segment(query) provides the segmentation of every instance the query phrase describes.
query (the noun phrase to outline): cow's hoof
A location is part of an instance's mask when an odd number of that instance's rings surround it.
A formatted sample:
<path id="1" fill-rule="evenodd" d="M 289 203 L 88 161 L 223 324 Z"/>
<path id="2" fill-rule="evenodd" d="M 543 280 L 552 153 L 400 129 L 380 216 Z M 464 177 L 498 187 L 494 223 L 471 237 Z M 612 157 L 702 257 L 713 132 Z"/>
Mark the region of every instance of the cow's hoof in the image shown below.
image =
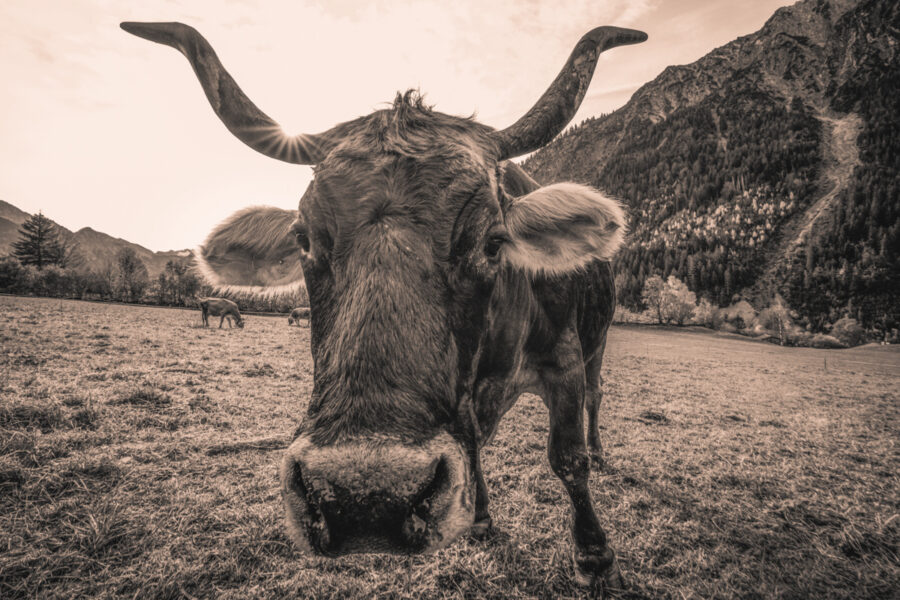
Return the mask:
<path id="1" fill-rule="evenodd" d="M 489 517 L 475 522 L 472 526 L 469 533 L 470 537 L 476 540 L 481 541 L 487 540 L 495 535 L 496 531 L 493 526 L 492 519 Z"/>
<path id="2" fill-rule="evenodd" d="M 575 579 L 578 584 L 598 590 L 601 598 L 604 592 L 623 590 L 624 584 L 614 552 L 610 548 L 606 548 L 603 552 L 596 554 L 583 553 L 576 550 L 574 559 Z"/>
<path id="3" fill-rule="evenodd" d="M 605 461 L 603 457 L 602 451 L 598 450 L 591 450 L 590 455 L 591 467 L 599 471 L 603 471 L 606 465 Z"/>

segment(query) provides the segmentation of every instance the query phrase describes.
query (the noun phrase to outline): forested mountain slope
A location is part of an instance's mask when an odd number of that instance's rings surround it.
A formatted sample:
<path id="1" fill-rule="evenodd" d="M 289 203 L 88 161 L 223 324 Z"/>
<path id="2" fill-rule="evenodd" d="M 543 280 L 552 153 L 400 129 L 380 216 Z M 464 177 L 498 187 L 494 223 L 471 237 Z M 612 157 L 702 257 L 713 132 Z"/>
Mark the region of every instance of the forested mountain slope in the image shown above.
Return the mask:
<path id="1" fill-rule="evenodd" d="M 654 274 L 678 276 L 701 296 L 725 305 L 739 293 L 762 309 L 778 292 L 815 328 L 820 329 L 847 314 L 878 330 L 900 325 L 900 112 L 900 3 L 877 0 L 806 0 L 778 10 L 760 31 L 731 42 L 690 65 L 670 67 L 639 90 L 621 110 L 577 124 L 523 164 L 543 184 L 567 179 L 592 184 L 629 205 L 631 233 L 616 265 L 620 299 L 626 306 L 638 306 L 644 279 Z"/>

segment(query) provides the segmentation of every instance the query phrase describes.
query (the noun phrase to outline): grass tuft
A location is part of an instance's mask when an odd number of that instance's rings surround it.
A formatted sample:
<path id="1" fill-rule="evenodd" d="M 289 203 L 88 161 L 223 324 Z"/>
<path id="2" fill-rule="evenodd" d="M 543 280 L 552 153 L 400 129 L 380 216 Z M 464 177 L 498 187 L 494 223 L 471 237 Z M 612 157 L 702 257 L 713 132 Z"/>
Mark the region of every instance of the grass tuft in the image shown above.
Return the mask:
<path id="1" fill-rule="evenodd" d="M 25 429 L 34 428 L 46 433 L 68 426 L 69 419 L 59 403 L 52 401 L 41 401 L 50 397 L 42 394 L 35 400 L 27 400 L 23 399 L 15 400 L 0 405 L 0 427 L 16 429 Z"/>
<path id="2" fill-rule="evenodd" d="M 242 374 L 246 377 L 250 377 L 275 376 L 275 369 L 269 363 L 255 363 L 254 365 L 244 370 Z"/>
<path id="3" fill-rule="evenodd" d="M 165 407 L 172 404 L 172 400 L 170 396 L 162 391 L 148 385 L 144 385 L 133 389 L 112 402 L 112 404 L 124 404 L 141 407 Z"/>
<path id="4" fill-rule="evenodd" d="M 660 412 L 652 410 L 645 410 L 639 414 L 639 420 L 652 424 L 665 424 L 669 422 L 668 417 L 664 414 Z"/>

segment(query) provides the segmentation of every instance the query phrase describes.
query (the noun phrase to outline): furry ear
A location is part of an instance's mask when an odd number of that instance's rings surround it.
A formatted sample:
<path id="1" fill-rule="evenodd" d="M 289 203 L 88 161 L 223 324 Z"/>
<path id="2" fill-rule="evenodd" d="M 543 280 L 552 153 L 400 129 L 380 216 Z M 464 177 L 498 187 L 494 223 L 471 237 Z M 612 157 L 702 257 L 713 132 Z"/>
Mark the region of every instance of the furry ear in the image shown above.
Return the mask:
<path id="1" fill-rule="evenodd" d="M 511 240 L 504 252 L 508 262 L 533 274 L 561 275 L 581 268 L 595 260 L 610 260 L 623 242 L 626 229 L 626 219 L 621 205 L 593 188 L 573 183 L 560 183 L 540 188 L 513 201 L 505 216 L 505 221 Z"/>
<path id="2" fill-rule="evenodd" d="M 303 272 L 298 257 L 299 249 L 290 228 L 297 217 L 297 212 L 270 207 L 252 207 L 237 212 L 216 227 L 201 246 L 194 251 L 196 266 L 203 279 L 219 291 L 236 294 L 271 295 L 293 293 L 304 286 Z"/>

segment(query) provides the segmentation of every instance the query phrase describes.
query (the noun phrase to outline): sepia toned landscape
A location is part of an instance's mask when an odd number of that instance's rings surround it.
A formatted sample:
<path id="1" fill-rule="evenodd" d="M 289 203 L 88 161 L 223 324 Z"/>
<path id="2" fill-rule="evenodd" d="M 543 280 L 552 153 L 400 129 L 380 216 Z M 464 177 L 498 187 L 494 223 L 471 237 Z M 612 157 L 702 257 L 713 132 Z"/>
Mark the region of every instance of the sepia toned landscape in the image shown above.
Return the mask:
<path id="1" fill-rule="evenodd" d="M 0 3 L 0 243 L 0 599 L 630 599 L 900 599 L 900 3 L 881 0 L 643 0 L 379 2 L 153 0 L 139 3 L 77 0 L 44 9 L 27 0 Z"/>
<path id="2" fill-rule="evenodd" d="M 502 422 L 496 439 L 482 454 L 497 534 L 485 542 L 462 539 L 436 554 L 412 557 L 357 555 L 331 560 L 302 556 L 285 535 L 277 472 L 280 455 L 305 411 L 313 380 L 308 328 L 288 326 L 286 317 L 247 316 L 245 329 L 202 328 L 199 311 L 4 296 L 0 306 L 0 597 L 245 598 L 249 597 L 388 598 L 570 598 L 584 595 L 573 580 L 568 499 L 546 458 L 548 412 L 536 396 L 524 396 Z M 600 519 L 617 551 L 628 589 L 621 598 L 886 598 L 896 593 L 900 531 L 900 405 L 900 354 L 896 347 L 871 345 L 845 350 L 786 348 L 699 329 L 613 326 L 605 357 L 605 394 L 600 416 L 607 467 L 592 474 L 590 485 Z"/>

